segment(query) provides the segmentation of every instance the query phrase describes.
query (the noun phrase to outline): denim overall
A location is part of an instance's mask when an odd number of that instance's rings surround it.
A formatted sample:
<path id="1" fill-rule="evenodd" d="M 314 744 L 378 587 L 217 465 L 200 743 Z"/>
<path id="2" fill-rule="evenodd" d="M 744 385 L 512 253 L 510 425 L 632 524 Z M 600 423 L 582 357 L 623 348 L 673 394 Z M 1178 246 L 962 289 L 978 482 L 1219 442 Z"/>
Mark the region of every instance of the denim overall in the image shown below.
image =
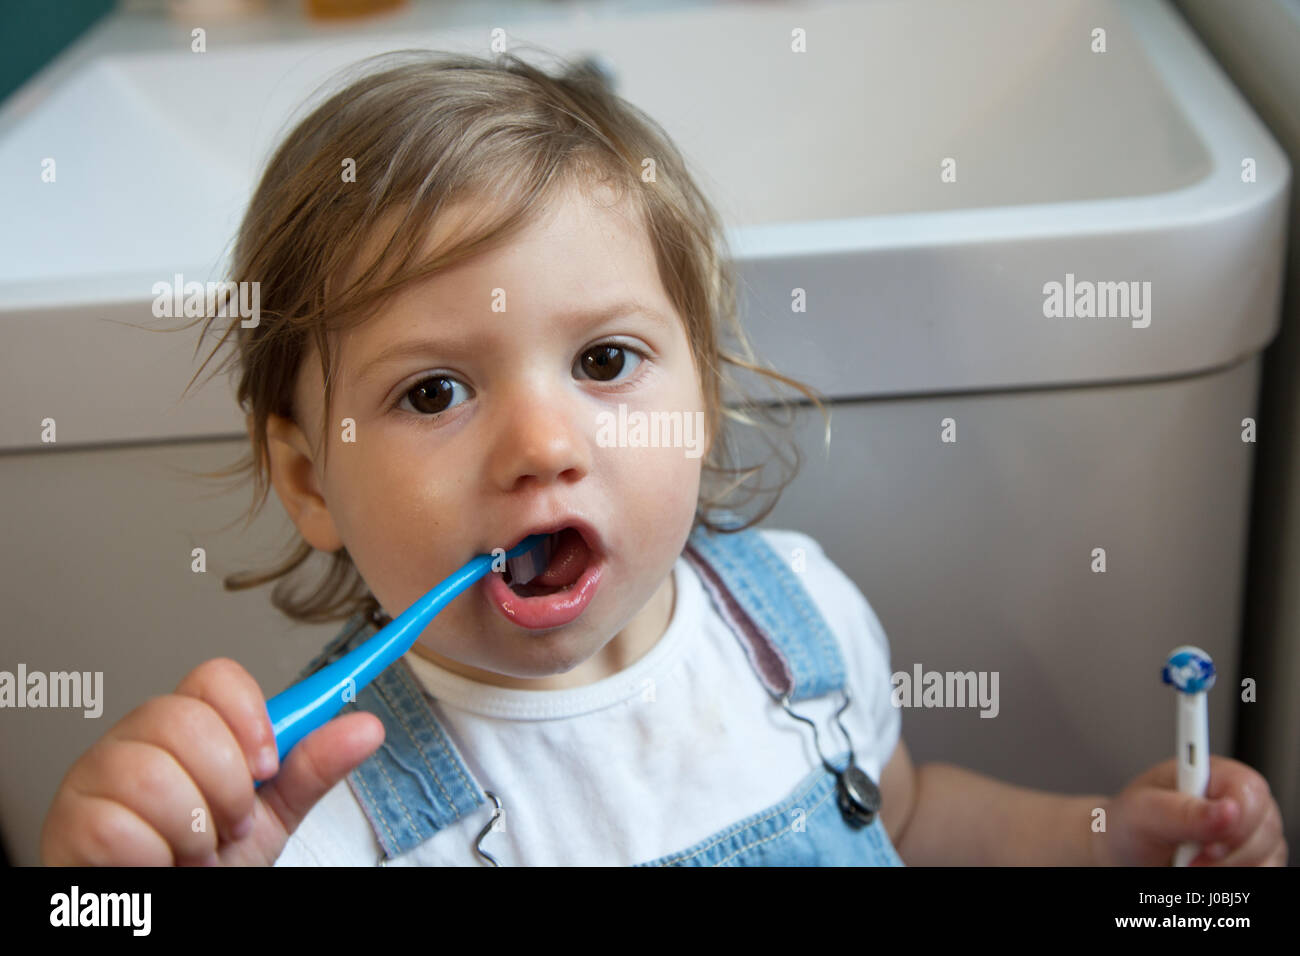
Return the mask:
<path id="1" fill-rule="evenodd" d="M 755 529 L 717 535 L 697 525 L 683 553 L 698 572 L 717 611 L 739 639 L 755 671 L 776 704 L 796 716 L 788 704 L 843 691 L 845 675 L 838 643 L 796 574 Z M 430 707 L 424 690 L 401 658 L 360 691 L 340 713 L 361 709 L 377 715 L 385 726 L 386 738 L 379 750 L 350 773 L 347 780 L 372 827 L 387 861 L 412 849 L 485 803 L 485 792 L 474 779 Z M 823 765 L 812 769 L 781 802 L 763 809 L 686 848 L 636 866 L 904 866 L 876 814 L 869 824 L 852 826 L 839 806 L 838 777 Z M 374 634 L 380 624 L 359 612 L 300 675 L 307 676 Z M 851 753 L 845 749 L 829 762 L 838 770 L 845 770 Z M 727 512 L 720 523 L 731 521 L 739 520 Z"/>

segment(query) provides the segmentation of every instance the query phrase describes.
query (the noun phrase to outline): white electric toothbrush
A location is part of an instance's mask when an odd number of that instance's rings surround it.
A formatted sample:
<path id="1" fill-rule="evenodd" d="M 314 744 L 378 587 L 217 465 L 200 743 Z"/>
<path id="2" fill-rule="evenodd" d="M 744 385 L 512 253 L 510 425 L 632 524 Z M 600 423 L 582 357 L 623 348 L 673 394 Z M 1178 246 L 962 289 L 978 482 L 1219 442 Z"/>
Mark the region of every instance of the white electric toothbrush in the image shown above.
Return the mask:
<path id="1" fill-rule="evenodd" d="M 1210 773 L 1208 726 L 1207 692 L 1215 682 L 1215 670 L 1210 656 L 1200 648 L 1185 645 L 1173 649 L 1162 671 L 1162 680 L 1177 689 L 1176 734 L 1177 787 L 1179 792 L 1200 797 L 1205 795 Z M 1184 868 L 1198 855 L 1200 848 L 1198 843 L 1186 842 L 1177 848 L 1171 865 Z"/>

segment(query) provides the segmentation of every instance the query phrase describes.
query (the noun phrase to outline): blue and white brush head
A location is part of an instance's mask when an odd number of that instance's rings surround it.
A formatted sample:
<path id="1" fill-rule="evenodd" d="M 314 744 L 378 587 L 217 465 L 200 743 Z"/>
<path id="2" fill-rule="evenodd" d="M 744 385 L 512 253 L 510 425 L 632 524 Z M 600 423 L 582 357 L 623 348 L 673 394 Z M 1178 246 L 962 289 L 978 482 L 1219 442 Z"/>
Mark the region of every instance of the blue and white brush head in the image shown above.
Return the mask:
<path id="1" fill-rule="evenodd" d="M 1185 645 L 1174 649 L 1162 670 L 1162 682 L 1173 685 L 1181 693 L 1191 694 L 1207 691 L 1213 686 L 1215 679 L 1215 669 L 1211 658 L 1204 650 L 1193 646 Z"/>
<path id="2" fill-rule="evenodd" d="M 553 535 L 533 535 L 526 539 L 508 553 L 506 567 L 512 583 L 522 585 L 527 583 L 545 571 L 553 552 Z M 508 556 L 525 545 L 530 546 L 521 554 L 514 557 Z"/>

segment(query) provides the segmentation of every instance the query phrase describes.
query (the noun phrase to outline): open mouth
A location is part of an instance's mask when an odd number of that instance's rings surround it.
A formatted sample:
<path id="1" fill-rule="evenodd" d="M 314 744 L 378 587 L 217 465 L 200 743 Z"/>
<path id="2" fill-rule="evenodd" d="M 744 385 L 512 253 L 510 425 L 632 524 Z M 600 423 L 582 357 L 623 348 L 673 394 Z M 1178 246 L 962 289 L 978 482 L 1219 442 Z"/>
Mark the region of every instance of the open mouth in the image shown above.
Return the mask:
<path id="1" fill-rule="evenodd" d="M 551 557 L 545 569 L 526 584 L 519 584 L 514 581 L 508 564 L 503 576 L 504 581 L 513 593 L 521 597 L 535 597 L 553 594 L 571 589 L 582 577 L 592 559 L 592 552 L 580 533 L 574 527 L 568 527 L 550 535 Z"/>
<path id="2" fill-rule="evenodd" d="M 596 532 L 581 525 L 564 527 L 548 535 L 545 543 L 549 553 L 545 567 L 525 584 L 518 583 L 516 576 L 523 580 L 537 569 L 531 562 L 520 561 L 512 568 L 511 563 L 520 559 L 508 559 L 505 572 L 485 574 L 479 588 L 488 605 L 514 625 L 539 636 L 553 633 L 576 621 L 590 605 L 606 574 L 606 555 Z"/>

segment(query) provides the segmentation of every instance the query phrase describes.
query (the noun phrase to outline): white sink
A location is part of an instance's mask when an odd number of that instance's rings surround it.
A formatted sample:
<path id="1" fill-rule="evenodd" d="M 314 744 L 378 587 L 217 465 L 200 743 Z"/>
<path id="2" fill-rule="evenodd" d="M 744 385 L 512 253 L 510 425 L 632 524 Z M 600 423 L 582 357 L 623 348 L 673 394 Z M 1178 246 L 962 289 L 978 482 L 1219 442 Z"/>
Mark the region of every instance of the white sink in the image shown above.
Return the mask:
<path id="1" fill-rule="evenodd" d="M 1281 251 L 1270 247 L 1285 208 L 1285 158 L 1248 111 L 1224 108 L 1232 94 L 1163 2 L 893 1 L 871 3 L 690 8 L 618 18 L 550 17 L 525 24 L 510 38 L 568 55 L 599 51 L 614 68 L 619 92 L 660 120 L 693 162 L 729 223 L 749 291 L 745 306 L 752 333 L 786 368 L 833 395 L 861 396 L 1166 376 L 1213 367 L 1262 346 L 1275 332 L 1274 292 Z M 9 337 L 4 392 L 13 413 L 0 424 L 0 447 L 34 446 L 45 416 L 60 420 L 59 442 L 102 442 L 237 433 L 241 422 L 228 396 L 211 387 L 179 406 L 195 336 L 151 334 L 119 323 L 159 327 L 149 310 L 155 281 L 216 279 L 255 178 L 293 112 L 332 71 L 373 52 L 418 46 L 485 53 L 485 26 L 232 45 L 210 41 L 207 53 L 190 53 L 187 33 L 172 34 L 172 50 L 98 56 L 47 86 L 34 107 L 0 112 L 0 177 L 6 226 L 0 234 L 0 318 Z M 1050 321 L 1042 316 L 1043 284 L 1077 279 L 1152 282 L 1153 323 L 1139 332 L 1105 320 Z M 792 323 L 783 311 L 794 287 L 809 289 L 809 312 Z M 1259 184 L 1240 182 L 1242 157 L 1257 161 Z M 1179 256 L 1149 259 L 1143 251 L 1168 240 Z M 1108 53 L 1090 52 L 1092 28 L 1106 29 Z M 958 182 L 939 181 L 944 157 L 957 159 Z M 89 376 L 101 401 L 88 410 L 79 398 Z M 806 30 L 808 53 L 790 52 L 793 27 Z M 57 183 L 40 181 L 45 156 L 57 161 Z"/>

